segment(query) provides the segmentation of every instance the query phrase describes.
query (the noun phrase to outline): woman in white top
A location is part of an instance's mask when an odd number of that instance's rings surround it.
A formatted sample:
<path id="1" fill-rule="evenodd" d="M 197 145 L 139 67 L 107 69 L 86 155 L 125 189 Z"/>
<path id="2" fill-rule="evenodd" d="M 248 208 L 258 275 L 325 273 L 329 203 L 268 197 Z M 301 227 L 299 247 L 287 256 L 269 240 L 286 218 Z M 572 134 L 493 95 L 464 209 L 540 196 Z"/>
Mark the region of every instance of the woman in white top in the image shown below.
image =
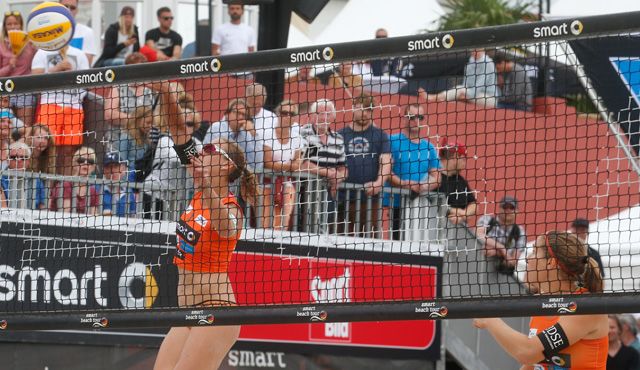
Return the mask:
<path id="1" fill-rule="evenodd" d="M 298 104 L 290 100 L 285 100 L 275 109 L 278 116 L 278 125 L 270 129 L 265 129 L 263 140 L 264 152 L 264 167 L 278 172 L 297 172 L 302 162 L 302 151 L 306 144 L 300 133 L 300 126 L 294 122 L 298 112 Z M 290 223 L 296 196 L 296 190 L 289 176 L 277 176 L 273 182 L 274 212 L 273 228 L 287 230 L 291 227 Z"/>

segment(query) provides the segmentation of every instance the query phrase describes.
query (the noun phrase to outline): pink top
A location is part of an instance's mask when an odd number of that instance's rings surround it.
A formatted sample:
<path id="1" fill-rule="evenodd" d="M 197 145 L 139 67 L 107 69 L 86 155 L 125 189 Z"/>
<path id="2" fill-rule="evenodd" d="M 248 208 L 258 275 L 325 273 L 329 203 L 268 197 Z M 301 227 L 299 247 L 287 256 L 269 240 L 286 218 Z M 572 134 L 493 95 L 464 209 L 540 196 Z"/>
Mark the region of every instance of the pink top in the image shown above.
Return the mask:
<path id="1" fill-rule="evenodd" d="M 0 42 L 0 77 L 18 76 L 31 74 L 31 64 L 37 49 L 30 43 L 28 44 L 17 58 L 16 67 L 12 68 L 9 63 L 11 59 L 14 55 L 9 44 L 6 42 Z"/>

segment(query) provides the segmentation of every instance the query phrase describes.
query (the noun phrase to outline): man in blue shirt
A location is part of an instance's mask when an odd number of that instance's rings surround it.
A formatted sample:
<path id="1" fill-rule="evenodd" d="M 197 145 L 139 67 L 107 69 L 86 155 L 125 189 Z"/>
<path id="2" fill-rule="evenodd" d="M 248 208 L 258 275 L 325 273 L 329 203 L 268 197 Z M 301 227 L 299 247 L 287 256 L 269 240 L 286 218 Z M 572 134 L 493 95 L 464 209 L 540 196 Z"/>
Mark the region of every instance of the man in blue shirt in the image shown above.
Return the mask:
<path id="1" fill-rule="evenodd" d="M 339 197 L 338 215 L 339 219 L 338 228 L 338 233 L 344 233 L 346 224 L 350 235 L 370 237 L 382 229 L 378 224 L 380 209 L 379 194 L 382 190 L 385 182 L 390 177 L 391 167 L 389 136 L 383 130 L 375 126 L 373 121 L 374 97 L 364 94 L 353 99 L 353 123 L 339 131 L 343 138 L 345 145 L 346 163 L 348 171 L 347 183 L 361 185 L 363 190 L 341 190 Z"/>
<path id="2" fill-rule="evenodd" d="M 0 184 L 2 188 L 0 195 L 0 200 L 3 208 L 9 206 L 23 208 L 30 208 L 34 205 L 36 210 L 45 208 L 45 200 L 46 194 L 43 182 L 39 178 L 31 180 L 26 178 L 22 189 L 12 188 L 12 180 L 17 178 L 11 179 L 8 175 L 3 175 L 0 179 Z M 25 171 L 30 168 L 30 164 L 32 152 L 29 146 L 23 142 L 14 142 L 9 147 L 9 157 L 7 170 Z M 21 202 L 26 201 L 32 204 L 25 205 Z M 35 204 L 31 203 L 35 199 Z"/>
<path id="3" fill-rule="evenodd" d="M 420 129 L 426 125 L 424 110 L 419 104 L 410 104 L 405 108 L 402 120 L 402 132 L 390 136 L 390 146 L 393 164 L 390 182 L 392 186 L 410 190 L 414 196 L 425 194 L 439 187 L 440 179 L 439 171 L 441 167 L 435 146 L 428 141 L 420 138 Z M 402 199 L 400 195 L 396 194 L 391 197 L 390 193 L 385 193 L 383 205 L 392 207 L 391 218 L 393 240 L 401 240 L 402 219 L 402 211 L 407 205 L 406 199 Z"/>
<path id="4" fill-rule="evenodd" d="M 122 185 L 114 185 L 105 185 L 103 191 L 103 215 L 111 215 L 121 217 L 136 214 L 136 199 L 132 189 Z M 127 170 L 128 166 L 126 161 L 121 160 L 118 152 L 108 152 L 103 159 L 103 176 L 105 180 L 109 180 L 117 183 L 122 181 L 127 178 Z"/>

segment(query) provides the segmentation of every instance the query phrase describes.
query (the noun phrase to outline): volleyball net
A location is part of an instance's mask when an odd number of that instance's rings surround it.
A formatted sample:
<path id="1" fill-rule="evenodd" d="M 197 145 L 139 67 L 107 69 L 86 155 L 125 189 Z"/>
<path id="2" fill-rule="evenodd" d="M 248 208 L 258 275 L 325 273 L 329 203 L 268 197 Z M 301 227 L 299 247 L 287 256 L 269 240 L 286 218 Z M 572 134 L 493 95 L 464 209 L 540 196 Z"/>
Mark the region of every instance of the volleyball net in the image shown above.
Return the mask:
<path id="1" fill-rule="evenodd" d="M 75 67 L 81 55 L 44 54 L 44 74 L 0 80 L 3 109 L 3 125 L 2 209 L 0 215 L 0 329 L 101 328 L 407 320 L 536 315 L 639 312 L 636 271 L 640 266 L 637 256 L 639 184 L 640 61 L 637 50 L 640 13 L 626 13 L 327 45 L 148 64 L 143 55 L 133 54 L 125 66 L 52 73 L 46 71 L 66 59 Z M 236 142 L 260 182 L 261 192 L 255 204 L 246 203 L 238 183 L 229 185 L 244 211 L 244 229 L 228 268 L 229 283 L 219 277 L 181 272 L 173 264 L 176 252 L 193 253 L 212 216 L 189 205 L 196 192 L 191 172 L 181 164 L 168 131 L 170 102 L 158 94 L 158 82 L 173 85 L 180 110 L 198 144 Z M 600 256 L 606 290 L 603 294 L 537 296 L 525 273 L 536 236 L 551 230 L 572 230 Z M 197 305 L 214 297 L 221 306 Z M 25 112 L 24 105 L 33 99 L 35 104 Z M 333 327 L 339 339 L 342 325 Z"/>

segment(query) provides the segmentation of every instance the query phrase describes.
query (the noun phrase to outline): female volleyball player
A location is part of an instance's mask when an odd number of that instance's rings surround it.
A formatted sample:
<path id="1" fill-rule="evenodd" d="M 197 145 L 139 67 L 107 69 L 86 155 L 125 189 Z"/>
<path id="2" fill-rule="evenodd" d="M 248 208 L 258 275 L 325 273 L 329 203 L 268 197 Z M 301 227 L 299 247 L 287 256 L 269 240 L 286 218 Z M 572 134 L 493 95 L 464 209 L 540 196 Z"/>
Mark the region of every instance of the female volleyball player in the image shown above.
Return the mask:
<path id="1" fill-rule="evenodd" d="M 519 362 L 524 365 L 521 369 L 557 369 L 605 370 L 608 350 L 608 315 L 585 315 L 579 316 L 531 317 L 529 337 L 514 330 L 500 319 L 475 319 L 474 324 L 477 328 L 487 329 L 500 345 Z M 540 237 L 536 240 L 534 253 L 527 258 L 527 282 L 541 294 L 567 294 L 600 293 L 604 288 L 597 262 L 587 254 L 587 247 L 574 234 L 563 232 L 552 231 Z"/>
<path id="2" fill-rule="evenodd" d="M 243 216 L 235 196 L 228 190 L 230 182 L 240 179 L 243 194 L 250 203 L 258 196 L 256 177 L 246 167 L 244 155 L 235 142 L 216 140 L 198 150 L 191 136 L 194 126 L 187 121 L 178 103 L 178 94 L 173 84 L 154 84 L 167 106 L 170 131 L 178 154 L 182 163 L 188 165 L 194 180 L 196 191 L 187 210 L 182 214 L 177 227 L 177 252 L 174 261 L 178 268 L 179 278 L 177 294 L 179 307 L 198 307 L 235 305 L 235 299 L 227 270 L 243 225 Z M 217 369 L 239 334 L 240 326 L 172 328 L 161 345 L 154 369 Z"/>

